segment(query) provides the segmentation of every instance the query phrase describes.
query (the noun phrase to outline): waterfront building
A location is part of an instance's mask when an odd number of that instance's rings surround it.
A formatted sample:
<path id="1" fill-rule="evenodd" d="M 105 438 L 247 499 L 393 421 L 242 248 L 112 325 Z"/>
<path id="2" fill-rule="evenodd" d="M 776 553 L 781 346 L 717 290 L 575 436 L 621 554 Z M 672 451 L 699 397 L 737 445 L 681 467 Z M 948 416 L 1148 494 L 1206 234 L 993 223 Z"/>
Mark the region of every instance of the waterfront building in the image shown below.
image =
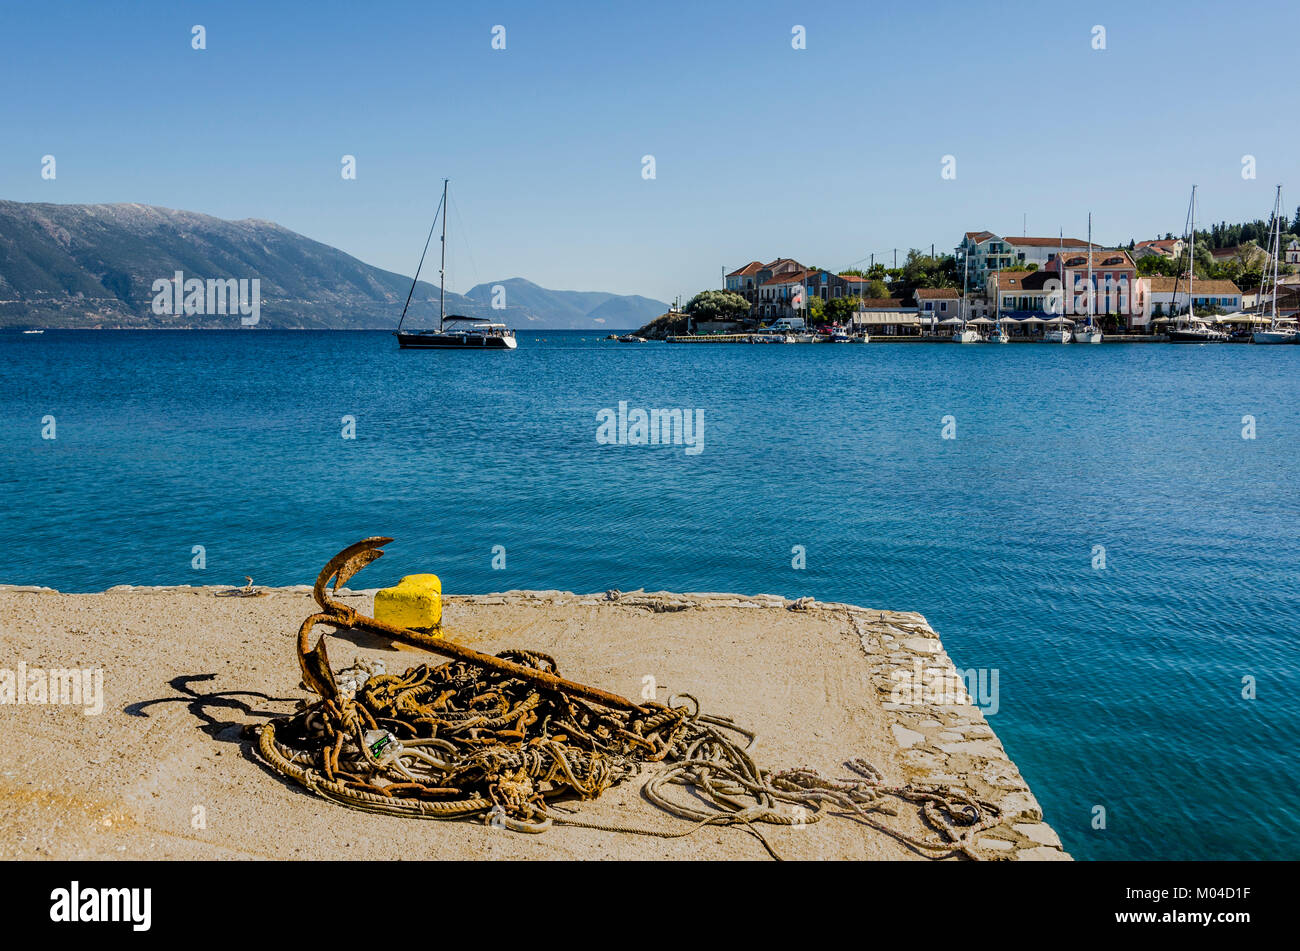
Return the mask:
<path id="1" fill-rule="evenodd" d="M 876 299 L 860 299 L 859 308 L 852 315 L 850 325 L 853 333 L 868 332 L 872 337 L 919 336 L 923 330 L 923 322 L 916 306 L 905 306 L 903 300 L 898 298 Z"/>
<path id="2" fill-rule="evenodd" d="M 1153 320 L 1186 312 L 1189 302 L 1187 277 L 1178 278 L 1155 276 L 1141 278 L 1150 307 L 1150 315 Z M 1220 311 L 1226 313 L 1243 310 L 1244 294 L 1232 281 L 1197 279 L 1194 283 L 1194 298 L 1189 299 L 1198 312 Z M 1252 304 L 1256 297 L 1252 294 Z"/>
<path id="3" fill-rule="evenodd" d="M 914 292 L 918 314 L 925 323 L 931 316 L 941 320 L 956 316 L 960 318 L 960 292 L 954 288 L 919 288 Z"/>
<path id="4" fill-rule="evenodd" d="M 758 286 L 756 299 L 751 305 L 750 315 L 765 320 L 772 318 L 801 316 L 807 299 L 803 281 L 805 271 L 799 270 L 770 277 Z"/>
<path id="5" fill-rule="evenodd" d="M 990 274 L 986 295 L 994 304 L 995 310 L 1003 316 L 1015 319 L 1050 317 L 1048 296 L 1050 289 L 1062 287 L 1059 283 L 1048 285 L 1049 280 L 1060 282 L 1060 276 L 1050 271 L 1009 270 Z"/>
<path id="6" fill-rule="evenodd" d="M 819 297 L 824 301 L 850 296 L 854 296 L 849 292 L 850 281 L 841 275 L 824 270 L 809 270 L 802 273 L 802 279 L 808 298 Z"/>
<path id="7" fill-rule="evenodd" d="M 755 260 L 725 275 L 724 284 L 726 290 L 741 294 L 750 304 L 750 317 L 764 316 L 763 308 L 765 304 L 771 304 L 771 297 L 761 292 L 764 285 L 772 284 L 777 277 L 787 278 L 804 272 L 806 268 L 794 259 L 786 258 L 779 258 L 765 265 Z"/>
<path id="8" fill-rule="evenodd" d="M 1091 254 L 1092 297 L 1091 313 L 1098 318 L 1112 316 L 1116 318 L 1113 326 L 1136 329 L 1146 326 L 1148 316 L 1145 309 L 1146 285 L 1138 280 L 1136 265 L 1128 252 L 1122 249 L 1094 249 Z M 1064 292 L 1065 316 L 1078 318 L 1089 314 L 1088 283 L 1090 257 L 1086 248 L 1082 252 L 1068 251 L 1050 256 L 1044 270 L 1059 278 Z"/>
<path id="9" fill-rule="evenodd" d="M 966 232 L 955 251 L 957 271 L 965 273 L 970 290 L 980 292 L 986 289 L 989 275 L 1000 270 L 1031 270 L 1030 265 L 1037 265 L 1041 270 L 1053 255 L 1061 251 L 1087 251 L 1088 242 L 1075 238 L 1047 237 L 1003 237 L 988 231 Z M 1100 246 L 1093 244 L 1094 250 L 1100 250 Z"/>

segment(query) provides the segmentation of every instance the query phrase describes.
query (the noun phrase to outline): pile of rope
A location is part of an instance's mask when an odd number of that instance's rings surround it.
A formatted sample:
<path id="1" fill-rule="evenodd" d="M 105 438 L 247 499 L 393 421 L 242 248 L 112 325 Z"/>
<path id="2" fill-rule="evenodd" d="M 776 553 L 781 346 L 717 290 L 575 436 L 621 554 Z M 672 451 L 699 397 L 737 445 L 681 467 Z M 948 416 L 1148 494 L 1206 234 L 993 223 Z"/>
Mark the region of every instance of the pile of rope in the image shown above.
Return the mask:
<path id="1" fill-rule="evenodd" d="M 936 858 L 961 852 L 976 859 L 975 838 L 1000 820 L 998 807 L 946 787 L 885 786 L 880 772 L 861 758 L 847 762 L 851 777 L 831 781 L 808 767 L 773 773 L 759 768 L 750 755 L 758 737 L 726 716 L 704 714 L 690 694 L 636 703 L 600 689 L 561 678 L 553 657 L 526 649 L 487 655 L 423 631 L 394 627 L 360 614 L 331 595 L 356 572 L 380 556 L 387 537 L 364 539 L 335 555 L 318 576 L 313 595 L 323 610 L 304 620 L 298 635 L 298 655 L 306 686 L 321 698 L 259 728 L 256 749 L 269 767 L 325 798 L 353 808 L 383 814 L 436 819 L 479 817 L 494 825 L 522 832 L 542 832 L 556 824 L 674 838 L 714 825 L 738 826 L 757 838 L 773 857 L 778 857 L 759 825 L 802 826 L 834 813 L 858 820 Z M 311 633 L 318 623 L 373 633 L 456 659 L 439 665 L 421 664 L 398 676 L 361 662 L 338 672 L 331 667 L 323 637 L 312 648 Z M 593 800 L 613 786 L 653 767 L 642 794 L 662 810 L 692 823 L 686 830 L 670 831 L 584 821 L 557 803 L 564 799 Z M 899 801 L 918 805 L 935 835 L 917 838 L 893 828 L 879 817 L 896 815 Z"/>
<path id="2" fill-rule="evenodd" d="M 949 789 L 883 785 L 881 773 L 861 758 L 848 762 L 852 778 L 830 781 L 807 767 L 773 773 L 760 769 L 749 754 L 758 737 L 726 717 L 703 714 L 691 695 L 673 696 L 666 705 L 648 701 L 641 711 L 612 710 L 468 662 L 456 661 L 434 666 L 423 664 L 395 676 L 362 662 L 337 673 L 338 696 L 306 705 L 292 716 L 262 726 L 257 748 L 268 765 L 326 799 L 361 810 L 399 816 L 442 819 L 476 817 L 516 832 L 541 832 L 557 824 L 675 838 L 709 825 L 737 825 L 754 835 L 775 858 L 776 852 L 757 827 L 762 824 L 800 826 L 834 813 L 849 815 L 934 857 L 962 852 L 974 858 L 973 836 L 997 823 L 997 807 Z M 655 763 L 665 763 L 650 775 L 641 792 L 649 802 L 693 824 L 681 832 L 588 822 L 557 810 L 556 799 L 591 800 Z M 880 819 L 898 814 L 891 799 L 917 803 L 939 835 L 926 838 L 907 836 Z M 541 671 L 559 674 L 554 658 L 541 653 L 514 649 L 495 656 Z"/>
<path id="3" fill-rule="evenodd" d="M 605 709 L 568 695 L 459 660 L 438 666 L 419 665 L 398 676 L 381 673 L 360 664 L 338 674 L 339 694 L 307 706 L 292 717 L 263 727 L 258 748 L 268 763 L 324 797 L 367 811 L 432 818 L 485 815 L 517 831 L 541 831 L 551 824 L 545 801 L 562 795 L 591 799 L 637 772 L 641 763 L 660 761 L 681 748 L 687 734 L 687 709 L 648 703 L 644 712 Z M 495 656 L 540 671 L 557 673 L 555 659 L 537 652 L 516 649 Z"/>

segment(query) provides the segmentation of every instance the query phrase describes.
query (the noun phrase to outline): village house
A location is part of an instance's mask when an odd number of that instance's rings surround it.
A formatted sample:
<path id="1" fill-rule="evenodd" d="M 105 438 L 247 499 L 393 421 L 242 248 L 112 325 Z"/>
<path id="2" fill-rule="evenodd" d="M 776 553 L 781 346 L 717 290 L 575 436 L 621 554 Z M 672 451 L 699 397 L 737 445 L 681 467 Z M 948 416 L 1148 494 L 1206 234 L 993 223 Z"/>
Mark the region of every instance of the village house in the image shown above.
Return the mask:
<path id="1" fill-rule="evenodd" d="M 799 316 L 806 302 L 806 293 L 803 282 L 805 272 L 801 269 L 773 276 L 762 282 L 757 289 L 757 298 L 751 305 L 750 315 L 761 319 Z"/>
<path id="2" fill-rule="evenodd" d="M 1189 303 L 1188 284 L 1186 277 L 1179 278 L 1153 276 L 1142 278 L 1141 283 L 1145 286 L 1151 318 L 1169 317 L 1186 311 Z M 1229 313 L 1243 309 L 1243 292 L 1230 280 L 1196 280 L 1193 284 L 1193 295 L 1190 299 L 1196 310 L 1203 312 L 1214 310 Z"/>
<path id="3" fill-rule="evenodd" d="M 1186 242 L 1181 238 L 1170 238 L 1144 241 L 1135 243 L 1132 255 L 1135 260 L 1140 260 L 1147 257 L 1156 256 L 1166 259 L 1175 259 L 1181 255 L 1186 247 Z"/>
<path id="4" fill-rule="evenodd" d="M 1288 265 L 1300 265 L 1300 241 L 1293 239 L 1287 246 L 1284 251 L 1284 263 Z"/>
<path id="5" fill-rule="evenodd" d="M 1267 252 L 1255 244 L 1244 244 L 1223 248 L 1213 249 L 1209 252 L 1213 261 L 1218 264 L 1224 264 L 1234 261 L 1239 261 L 1244 268 L 1248 269 L 1255 265 L 1261 267 L 1270 260 Z"/>
<path id="6" fill-rule="evenodd" d="M 810 270 L 803 273 L 803 281 L 808 298 L 819 297 L 824 301 L 853 295 L 848 290 L 850 281 L 841 275 L 823 270 Z"/>
<path id="7" fill-rule="evenodd" d="M 840 274 L 839 276 L 844 283 L 845 295 L 854 297 L 865 298 L 869 291 L 869 287 L 871 279 L 860 275 L 846 274 Z"/>
<path id="8" fill-rule="evenodd" d="M 1081 252 L 1068 252 L 1052 255 L 1045 269 L 1060 279 L 1064 295 L 1064 316 L 1076 318 L 1090 313 L 1097 316 L 1115 316 L 1117 326 L 1133 328 L 1146 324 L 1147 316 L 1145 308 L 1146 285 L 1137 279 L 1136 265 L 1126 250 L 1118 249 L 1094 250 L 1090 255 L 1086 248 Z M 1092 304 L 1088 300 L 1090 270 L 1092 277 Z"/>
<path id="9" fill-rule="evenodd" d="M 902 300 L 897 298 L 877 299 L 861 299 L 858 310 L 851 316 L 850 327 L 852 332 L 865 332 L 877 336 L 919 336 L 922 332 L 922 321 L 915 306 L 905 306 Z"/>
<path id="10" fill-rule="evenodd" d="M 1061 285 L 1059 275 L 1047 270 L 1032 271 L 1016 270 L 997 273 L 990 276 L 987 292 L 987 298 L 993 302 L 996 312 L 1002 316 L 1017 319 L 1050 317 L 1049 310 L 1051 303 L 1048 298 L 1050 289 L 1055 288 L 1059 292 Z M 1053 282 L 1049 287 L 1048 280 Z"/>
<path id="11" fill-rule="evenodd" d="M 805 267 L 793 259 L 779 258 L 767 264 L 752 261 L 744 266 L 725 275 L 724 283 L 725 289 L 743 295 L 749 303 L 751 316 L 757 315 L 757 306 L 760 302 L 760 288 L 779 276 L 787 276 L 805 271 Z"/>
<path id="12" fill-rule="evenodd" d="M 926 322 L 932 316 L 941 321 L 954 316 L 960 317 L 960 292 L 954 288 L 918 288 L 915 292 L 915 297 L 918 315 Z"/>
<path id="13" fill-rule="evenodd" d="M 1041 269 L 1053 255 L 1063 251 L 1087 251 L 1088 242 L 1074 238 L 1050 237 L 1001 237 L 989 231 L 966 232 L 955 251 L 958 272 L 964 272 L 969 288 L 973 291 L 985 291 L 989 275 L 1000 270 L 1030 270 L 1029 265 L 1036 265 Z"/>

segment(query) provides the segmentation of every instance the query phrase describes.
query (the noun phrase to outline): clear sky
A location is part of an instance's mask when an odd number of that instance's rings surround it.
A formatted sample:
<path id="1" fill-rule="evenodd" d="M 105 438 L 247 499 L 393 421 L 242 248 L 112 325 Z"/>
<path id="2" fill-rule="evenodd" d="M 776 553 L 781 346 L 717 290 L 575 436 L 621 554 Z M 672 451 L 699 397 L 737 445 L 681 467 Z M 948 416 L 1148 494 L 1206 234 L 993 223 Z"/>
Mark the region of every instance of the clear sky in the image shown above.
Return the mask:
<path id="1" fill-rule="evenodd" d="M 1300 86 L 1297 82 L 1300 6 L 1292 2 L 997 3 L 676 2 L 461 3 L 43 2 L 5 2 L 0 15 L 0 199 L 60 202 L 142 202 L 236 218 L 266 218 L 396 272 L 412 274 L 445 175 L 453 181 L 450 290 L 519 275 L 553 288 L 636 292 L 666 300 L 718 284 L 721 269 L 784 255 L 835 269 L 911 246 L 953 248 L 964 230 L 1082 236 L 1091 209 L 1097 240 L 1111 243 L 1181 231 L 1191 184 L 1199 184 L 1201 222 L 1265 217 L 1278 182 L 1292 211 L 1300 201 Z M 42 180 L 41 158 L 55 155 L 57 178 Z M 340 176 L 344 154 L 356 156 L 356 180 Z M 194 24 L 206 27 L 206 50 L 191 48 Z M 940 177 L 945 155 L 956 159 L 956 179 Z M 792 48 L 793 27 L 805 27 L 806 49 Z M 1241 176 L 1245 155 L 1255 156 L 1256 179 Z M 496 25 L 505 26 L 505 50 L 491 48 Z M 644 155 L 655 156 L 655 179 L 643 179 Z M 1105 50 L 1094 49 L 1094 26 L 1105 27 Z"/>

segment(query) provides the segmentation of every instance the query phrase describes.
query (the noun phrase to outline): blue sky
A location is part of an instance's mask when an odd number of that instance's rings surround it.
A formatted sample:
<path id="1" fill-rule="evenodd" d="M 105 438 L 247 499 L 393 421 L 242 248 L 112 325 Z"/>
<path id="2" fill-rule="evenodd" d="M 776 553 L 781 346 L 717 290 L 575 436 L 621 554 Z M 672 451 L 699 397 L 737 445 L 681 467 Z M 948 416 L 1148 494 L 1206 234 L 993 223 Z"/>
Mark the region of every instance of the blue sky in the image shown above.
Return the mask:
<path id="1" fill-rule="evenodd" d="M 1294 38 L 1300 35 L 1300 6 L 1272 1 L 1227 9 L 1212 3 L 997 4 L 775 3 L 312 3 L 308 4 L 52 2 L 4 6 L 0 26 L 0 199 L 63 202 L 138 201 L 232 218 L 263 217 L 401 274 L 413 272 L 444 176 L 452 178 L 450 289 L 519 275 L 553 288 L 612 290 L 667 299 L 718 284 L 721 268 L 781 255 L 836 268 L 912 246 L 951 248 L 967 229 L 1028 234 L 1082 233 L 1091 209 L 1098 241 L 1119 242 L 1181 230 L 1191 183 L 1199 184 L 1201 221 L 1264 217 L 1278 182 L 1292 211 L 1300 201 L 1300 110 Z M 1265 41 L 1284 56 L 1271 71 L 1261 60 Z M 57 179 L 41 180 L 44 154 L 57 158 Z M 191 49 L 192 25 L 206 27 L 206 50 Z M 356 180 L 339 175 L 344 154 L 356 156 Z M 1256 156 L 1257 179 L 1242 179 L 1242 156 Z M 944 155 L 956 157 L 956 180 L 940 178 Z M 492 50 L 492 27 L 506 27 L 506 50 Z M 1106 50 L 1092 49 L 1093 25 L 1106 27 Z M 791 48 L 793 26 L 806 27 L 806 50 Z M 642 179 L 642 155 L 654 155 L 656 179 Z"/>

